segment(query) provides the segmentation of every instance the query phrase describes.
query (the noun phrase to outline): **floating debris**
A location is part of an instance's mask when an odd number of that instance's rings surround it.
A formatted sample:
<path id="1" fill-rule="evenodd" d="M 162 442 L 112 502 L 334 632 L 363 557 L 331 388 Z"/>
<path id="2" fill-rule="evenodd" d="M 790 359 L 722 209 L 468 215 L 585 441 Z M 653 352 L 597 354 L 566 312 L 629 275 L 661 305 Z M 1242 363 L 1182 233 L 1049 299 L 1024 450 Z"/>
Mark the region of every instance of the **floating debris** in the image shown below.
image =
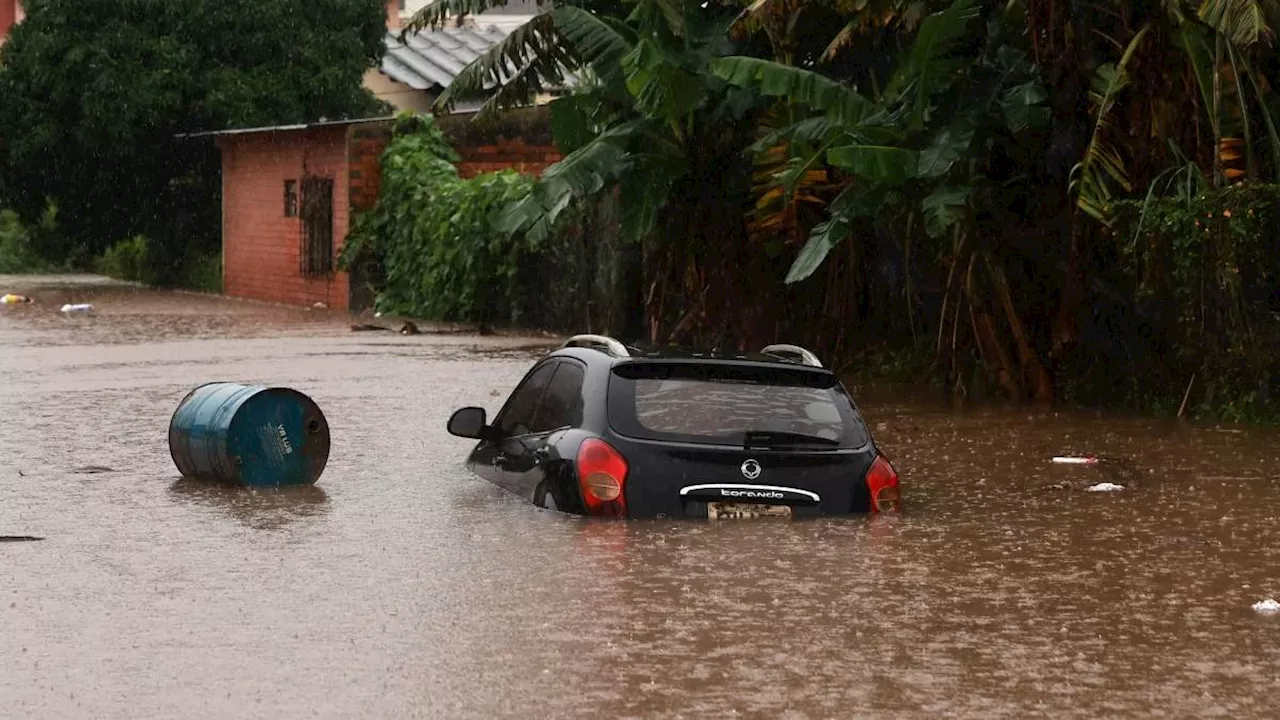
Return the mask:
<path id="1" fill-rule="evenodd" d="M 330 452 L 329 426 L 320 408 L 305 394 L 289 388 L 275 388 L 226 382 L 215 382 L 202 385 L 191 391 L 179 404 L 170 421 L 169 442 L 171 457 L 184 478 L 262 488 L 314 484 L 325 468 Z"/>
<path id="2" fill-rule="evenodd" d="M 1123 490 L 1124 486 L 1118 484 L 1107 482 L 1102 482 L 1087 488 L 1087 491 L 1092 492 L 1110 492 Z"/>
<path id="3" fill-rule="evenodd" d="M 1099 459 L 1095 456 L 1076 457 L 1070 456 L 1056 456 L 1051 459 L 1051 462 L 1058 464 L 1089 465 L 1095 465 L 1099 463 Z"/>
<path id="4" fill-rule="evenodd" d="M 78 315 L 85 315 L 92 314 L 94 310 L 94 305 L 85 303 L 87 304 L 65 304 L 61 307 L 60 312 L 67 316 Z"/>
<path id="5" fill-rule="evenodd" d="M 1260 613 L 1273 613 L 1280 612 L 1280 602 L 1277 602 L 1275 599 L 1269 598 L 1268 599 L 1254 603 L 1252 609 Z"/>
<path id="6" fill-rule="evenodd" d="M 0 297 L 0 304 L 4 304 L 8 305 L 13 304 L 28 304 L 34 302 L 31 297 L 10 293 Z"/>

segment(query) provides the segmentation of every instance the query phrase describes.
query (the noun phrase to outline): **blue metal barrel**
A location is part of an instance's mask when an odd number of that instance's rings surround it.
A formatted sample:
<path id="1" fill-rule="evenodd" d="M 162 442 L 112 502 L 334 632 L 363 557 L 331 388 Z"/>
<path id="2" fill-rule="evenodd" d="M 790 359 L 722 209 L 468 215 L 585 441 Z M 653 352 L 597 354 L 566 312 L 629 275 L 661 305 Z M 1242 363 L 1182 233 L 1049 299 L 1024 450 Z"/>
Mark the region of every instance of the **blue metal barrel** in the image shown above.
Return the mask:
<path id="1" fill-rule="evenodd" d="M 221 382 L 198 386 L 182 400 L 170 420 L 169 443 L 172 458 L 183 477 L 255 487 L 277 487 L 315 484 L 326 466 L 330 449 L 329 427 L 321 410 L 309 397 L 295 390 Z"/>

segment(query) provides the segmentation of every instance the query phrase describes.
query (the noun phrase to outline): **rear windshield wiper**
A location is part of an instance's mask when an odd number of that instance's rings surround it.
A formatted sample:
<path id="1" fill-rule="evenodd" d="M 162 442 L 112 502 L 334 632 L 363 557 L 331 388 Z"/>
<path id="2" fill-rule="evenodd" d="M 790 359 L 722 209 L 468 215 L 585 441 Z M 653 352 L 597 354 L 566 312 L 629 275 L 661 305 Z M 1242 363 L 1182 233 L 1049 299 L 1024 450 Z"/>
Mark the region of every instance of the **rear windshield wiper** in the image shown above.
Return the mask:
<path id="1" fill-rule="evenodd" d="M 744 448 L 774 448 L 813 445 L 825 447 L 838 447 L 841 442 L 829 438 L 807 434 L 779 431 L 747 431 L 744 437 Z"/>

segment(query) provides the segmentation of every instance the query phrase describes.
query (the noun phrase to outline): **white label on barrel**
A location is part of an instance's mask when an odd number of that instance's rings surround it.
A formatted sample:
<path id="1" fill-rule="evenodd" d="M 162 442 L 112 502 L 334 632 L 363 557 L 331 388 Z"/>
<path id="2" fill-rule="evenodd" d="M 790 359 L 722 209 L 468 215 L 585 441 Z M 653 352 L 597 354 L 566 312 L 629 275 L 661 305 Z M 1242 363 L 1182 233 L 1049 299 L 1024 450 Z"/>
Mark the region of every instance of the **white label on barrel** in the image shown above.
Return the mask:
<path id="1" fill-rule="evenodd" d="M 293 451 L 284 426 L 281 424 L 276 428 L 283 454 L 287 455 L 292 453 Z"/>

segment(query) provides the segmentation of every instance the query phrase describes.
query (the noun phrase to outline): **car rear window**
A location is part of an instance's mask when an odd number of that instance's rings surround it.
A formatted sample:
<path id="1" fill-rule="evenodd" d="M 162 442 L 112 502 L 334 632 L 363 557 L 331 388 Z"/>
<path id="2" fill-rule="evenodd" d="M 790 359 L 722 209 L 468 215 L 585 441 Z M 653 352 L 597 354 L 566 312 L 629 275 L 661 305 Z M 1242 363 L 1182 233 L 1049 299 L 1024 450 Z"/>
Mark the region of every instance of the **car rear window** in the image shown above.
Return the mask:
<path id="1" fill-rule="evenodd" d="M 807 368 L 774 367 L 726 363 L 635 362 L 618 365 L 610 382 L 608 410 L 610 424 L 617 433 L 635 438 L 742 446 L 748 432 L 791 433 L 834 441 L 841 448 L 861 448 L 868 440 L 866 429 L 851 400 L 831 373 Z"/>

